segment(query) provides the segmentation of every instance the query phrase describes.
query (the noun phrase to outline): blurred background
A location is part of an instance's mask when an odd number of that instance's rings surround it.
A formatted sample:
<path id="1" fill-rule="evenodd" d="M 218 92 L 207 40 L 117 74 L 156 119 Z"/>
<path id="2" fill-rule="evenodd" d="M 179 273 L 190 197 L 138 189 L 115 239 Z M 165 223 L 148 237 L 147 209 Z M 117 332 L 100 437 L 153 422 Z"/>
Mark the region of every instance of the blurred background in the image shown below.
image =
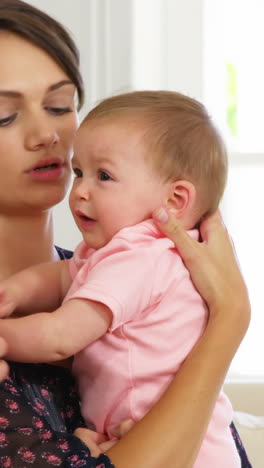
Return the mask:
<path id="1" fill-rule="evenodd" d="M 225 222 L 233 238 L 244 276 L 248 285 L 252 307 L 252 320 L 250 329 L 231 367 L 230 376 L 239 379 L 264 380 L 264 313 L 263 306 L 264 230 L 263 207 L 264 201 L 264 134 L 263 130 L 264 86 L 264 61 L 263 57 L 264 35 L 264 0 L 26 0 L 55 17 L 69 29 L 80 48 L 82 69 L 86 87 L 86 103 L 80 117 L 101 99 L 114 93 L 137 89 L 168 89 L 180 91 L 200 100 L 206 105 L 224 137 L 228 147 L 230 169 L 227 189 L 221 207 Z M 55 240 L 58 245 L 73 249 L 81 238 L 73 223 L 66 200 L 55 209 Z"/>

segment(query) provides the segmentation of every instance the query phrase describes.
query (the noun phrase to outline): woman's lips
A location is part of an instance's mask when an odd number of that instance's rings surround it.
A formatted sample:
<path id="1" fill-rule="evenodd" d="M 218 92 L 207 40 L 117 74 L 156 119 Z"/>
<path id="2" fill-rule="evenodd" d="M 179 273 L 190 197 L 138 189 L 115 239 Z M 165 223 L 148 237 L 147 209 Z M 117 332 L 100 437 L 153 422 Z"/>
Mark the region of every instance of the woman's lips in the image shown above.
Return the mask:
<path id="1" fill-rule="evenodd" d="M 43 181 L 51 181 L 59 179 L 64 175 L 65 171 L 65 167 L 62 163 L 60 159 L 56 158 L 48 158 L 37 162 L 35 165 L 25 172 L 32 178 L 36 180 Z"/>

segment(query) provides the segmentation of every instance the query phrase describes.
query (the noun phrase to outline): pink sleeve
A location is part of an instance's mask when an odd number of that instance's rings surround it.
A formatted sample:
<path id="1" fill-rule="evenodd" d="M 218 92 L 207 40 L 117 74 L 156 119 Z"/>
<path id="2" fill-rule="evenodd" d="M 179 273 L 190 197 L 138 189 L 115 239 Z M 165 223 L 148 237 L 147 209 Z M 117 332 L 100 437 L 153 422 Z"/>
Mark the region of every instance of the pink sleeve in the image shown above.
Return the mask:
<path id="1" fill-rule="evenodd" d="M 106 255 L 88 271 L 85 281 L 71 294 L 66 299 L 80 298 L 87 299 L 105 304 L 113 312 L 113 319 L 110 331 L 130 320 L 137 317 L 149 304 L 152 292 L 154 265 L 153 255 L 147 247 L 138 249 L 118 251 L 113 248 L 111 253 Z M 75 267 L 71 266 L 72 270 Z"/>
<path id="2" fill-rule="evenodd" d="M 76 275 L 78 271 L 78 269 L 76 263 L 74 259 L 74 257 L 72 257 L 69 262 L 69 270 L 71 278 L 73 279 Z"/>

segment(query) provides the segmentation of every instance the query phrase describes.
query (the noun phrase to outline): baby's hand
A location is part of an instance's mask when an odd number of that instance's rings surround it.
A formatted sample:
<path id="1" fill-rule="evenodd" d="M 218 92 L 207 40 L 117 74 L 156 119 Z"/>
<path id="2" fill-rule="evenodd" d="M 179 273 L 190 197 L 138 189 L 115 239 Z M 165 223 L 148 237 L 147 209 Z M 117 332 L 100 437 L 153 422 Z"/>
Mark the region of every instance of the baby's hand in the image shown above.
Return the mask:
<path id="1" fill-rule="evenodd" d="M 118 439 L 120 439 L 127 434 L 132 427 L 133 427 L 135 423 L 132 419 L 128 419 L 123 421 L 120 425 L 116 426 L 112 431 L 113 435 L 117 439 L 111 440 L 105 435 L 86 428 L 78 428 L 74 431 L 74 435 L 80 439 L 89 447 L 91 455 L 94 457 L 99 457 L 100 453 L 104 453 L 118 442 Z"/>
<path id="2" fill-rule="evenodd" d="M 103 441 L 100 442 L 99 445 L 100 450 L 104 453 L 112 447 L 118 442 L 118 440 L 125 436 L 135 424 L 135 422 L 131 419 L 127 419 L 122 422 L 122 423 L 111 430 L 112 436 L 116 438 L 115 439 Z"/>
<path id="3" fill-rule="evenodd" d="M 119 425 L 112 429 L 112 435 L 118 439 L 120 439 L 126 435 L 132 428 L 135 424 L 135 423 L 136 422 L 131 419 L 126 419 Z"/>
<path id="4" fill-rule="evenodd" d="M 13 313 L 16 308 L 16 303 L 14 294 L 12 290 L 12 288 L 10 288 L 6 285 L 4 283 L 0 285 L 0 318 L 9 316 Z"/>
<path id="5" fill-rule="evenodd" d="M 74 431 L 74 435 L 80 439 L 89 447 L 91 455 L 94 457 L 97 457 L 106 450 L 105 446 L 102 444 L 106 444 L 110 442 L 106 436 L 86 428 L 78 428 Z M 107 448 L 109 448 L 108 445 Z"/>

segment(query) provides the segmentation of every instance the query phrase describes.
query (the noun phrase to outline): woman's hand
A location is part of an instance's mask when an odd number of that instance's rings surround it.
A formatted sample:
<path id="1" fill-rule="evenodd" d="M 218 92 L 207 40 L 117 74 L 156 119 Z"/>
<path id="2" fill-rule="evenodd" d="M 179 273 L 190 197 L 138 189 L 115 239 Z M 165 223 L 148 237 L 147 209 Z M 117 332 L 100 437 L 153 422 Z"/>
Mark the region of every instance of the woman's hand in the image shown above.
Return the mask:
<path id="1" fill-rule="evenodd" d="M 200 230 L 202 242 L 197 242 L 191 238 L 171 212 L 162 208 L 153 213 L 153 217 L 159 227 L 175 244 L 186 266 L 190 272 L 193 281 L 197 289 L 208 305 L 210 312 L 210 316 L 219 312 L 221 314 L 228 313 L 239 314 L 238 319 L 241 320 L 246 332 L 250 319 L 250 306 L 247 289 L 240 270 L 232 242 L 224 225 L 219 211 L 210 216 L 201 223 Z"/>
<path id="2" fill-rule="evenodd" d="M 7 377 L 9 368 L 6 362 L 2 360 L 0 360 L 0 381 L 4 380 Z M 1 338 L 0 339 L 0 356 L 4 356 L 7 351 L 7 345 L 5 341 Z"/>

